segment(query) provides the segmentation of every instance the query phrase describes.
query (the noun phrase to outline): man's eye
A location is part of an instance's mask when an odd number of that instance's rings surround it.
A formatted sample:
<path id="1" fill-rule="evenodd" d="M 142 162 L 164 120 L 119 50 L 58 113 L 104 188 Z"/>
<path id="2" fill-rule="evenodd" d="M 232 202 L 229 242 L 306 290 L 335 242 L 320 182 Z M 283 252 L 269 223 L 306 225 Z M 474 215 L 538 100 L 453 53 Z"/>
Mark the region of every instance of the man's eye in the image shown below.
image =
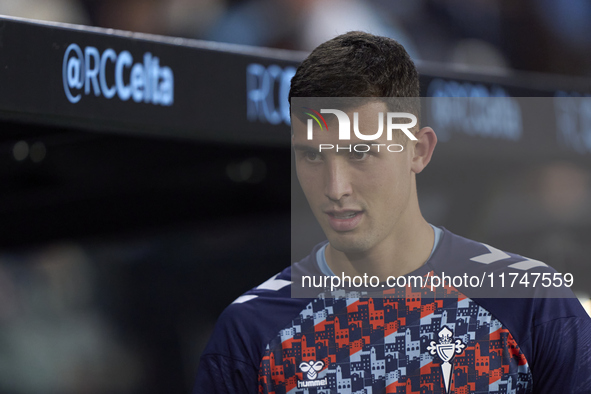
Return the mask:
<path id="1" fill-rule="evenodd" d="M 355 152 L 351 152 L 350 157 L 351 159 L 356 160 L 363 160 L 367 158 L 369 156 L 368 153 L 364 152 L 359 152 L 353 151 Z"/>
<path id="2" fill-rule="evenodd" d="M 317 152 L 307 151 L 309 152 L 305 152 L 304 157 L 309 161 L 318 161 L 320 158 L 319 154 Z"/>

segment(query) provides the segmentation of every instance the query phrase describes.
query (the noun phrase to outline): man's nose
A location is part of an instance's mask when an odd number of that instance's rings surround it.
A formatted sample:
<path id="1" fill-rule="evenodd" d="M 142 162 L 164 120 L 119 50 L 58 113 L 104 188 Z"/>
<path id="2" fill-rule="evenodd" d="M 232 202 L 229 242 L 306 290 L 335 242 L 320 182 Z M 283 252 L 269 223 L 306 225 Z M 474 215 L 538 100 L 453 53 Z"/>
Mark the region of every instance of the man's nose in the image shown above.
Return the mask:
<path id="1" fill-rule="evenodd" d="M 330 161 L 326 167 L 325 182 L 325 194 L 331 201 L 340 201 L 343 197 L 352 195 L 352 190 L 350 169 L 346 162 L 340 158 L 336 158 Z"/>

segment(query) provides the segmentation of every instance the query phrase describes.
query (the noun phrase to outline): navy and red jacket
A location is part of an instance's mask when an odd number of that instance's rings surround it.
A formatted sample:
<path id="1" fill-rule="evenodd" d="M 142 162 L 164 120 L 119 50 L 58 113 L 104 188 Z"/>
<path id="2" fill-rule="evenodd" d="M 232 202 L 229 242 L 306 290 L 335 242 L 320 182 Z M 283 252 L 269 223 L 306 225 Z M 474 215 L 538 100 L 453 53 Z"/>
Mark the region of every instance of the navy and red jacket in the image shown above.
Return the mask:
<path id="1" fill-rule="evenodd" d="M 591 319 L 569 289 L 562 288 L 552 295 L 512 298 L 491 298 L 466 288 L 440 287 L 433 291 L 427 289 L 397 288 L 384 297 L 341 297 L 291 298 L 292 279 L 307 275 L 323 275 L 315 258 L 321 243 L 305 258 L 235 300 L 221 315 L 208 345 L 201 358 L 193 394 L 240 393 L 364 393 L 467 393 L 591 393 Z M 443 229 L 442 238 L 430 258 L 421 268 L 407 275 L 490 275 L 536 273 L 554 275 L 555 271 L 547 265 L 461 237 Z"/>

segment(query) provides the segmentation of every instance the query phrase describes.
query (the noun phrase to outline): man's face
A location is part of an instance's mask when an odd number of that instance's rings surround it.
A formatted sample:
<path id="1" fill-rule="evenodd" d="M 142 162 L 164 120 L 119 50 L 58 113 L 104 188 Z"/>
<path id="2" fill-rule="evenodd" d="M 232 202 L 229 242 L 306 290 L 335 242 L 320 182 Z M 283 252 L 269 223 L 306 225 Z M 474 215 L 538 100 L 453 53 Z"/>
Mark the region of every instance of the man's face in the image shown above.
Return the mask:
<path id="1" fill-rule="evenodd" d="M 306 124 L 293 116 L 293 144 L 295 151 L 295 160 L 298 179 L 314 214 L 325 233 L 332 247 L 344 253 L 364 253 L 395 236 L 395 232 L 401 228 L 414 188 L 414 175 L 411 168 L 414 144 L 397 129 L 393 134 L 400 133 L 391 141 L 387 141 L 386 124 L 387 106 L 381 102 L 371 102 L 346 111 L 351 123 L 351 141 L 338 141 L 338 123 L 334 115 L 325 115 L 329 131 L 315 128 L 313 139 L 308 141 Z M 355 136 L 353 131 L 354 111 L 359 113 L 359 130 L 366 135 L 374 134 L 378 129 L 378 113 L 382 111 L 384 118 L 384 131 L 380 137 L 373 141 L 364 141 Z M 336 151 L 337 144 L 341 147 L 358 144 L 371 145 L 371 150 L 365 153 L 343 150 Z M 387 146 L 398 143 L 404 147 L 403 152 L 389 152 Z M 324 149 L 319 153 L 319 144 L 332 144 L 336 149 Z M 381 144 L 379 151 L 372 144 Z M 390 149 L 394 151 L 401 149 L 394 146 Z"/>

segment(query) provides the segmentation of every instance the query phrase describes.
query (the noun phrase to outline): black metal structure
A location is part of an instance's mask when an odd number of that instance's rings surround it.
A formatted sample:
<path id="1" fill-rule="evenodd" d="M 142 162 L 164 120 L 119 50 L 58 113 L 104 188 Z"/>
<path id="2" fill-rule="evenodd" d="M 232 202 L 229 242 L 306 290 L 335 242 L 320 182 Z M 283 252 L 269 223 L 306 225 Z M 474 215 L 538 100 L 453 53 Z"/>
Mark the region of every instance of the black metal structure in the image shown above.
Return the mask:
<path id="1" fill-rule="evenodd" d="M 213 200 L 226 207 L 220 214 L 233 214 L 256 207 L 263 209 L 288 209 L 278 201 L 286 201 L 288 183 L 281 174 L 288 174 L 289 110 L 285 98 L 291 77 L 304 53 L 229 45 L 2 17 L 0 21 L 1 44 L 0 71 L 0 118 L 3 124 L 0 149 L 3 164 L 0 171 L 2 192 L 0 244 L 7 246 L 153 224 L 160 225 L 181 220 L 203 219 Z M 422 95 L 458 95 L 552 97 L 558 92 L 591 91 L 588 81 L 537 75 L 464 72 L 420 63 Z M 556 136 L 536 133 L 536 122 L 554 122 L 552 108 L 542 112 L 525 113 L 523 139 L 511 142 L 460 133 L 438 153 L 446 163 L 460 157 L 485 158 L 502 153 L 509 159 L 525 155 L 528 159 L 574 154 L 561 146 Z M 260 155 L 268 172 L 262 181 L 238 184 L 227 177 L 228 167 Z M 15 161 L 12 152 L 16 143 L 21 140 L 30 145 L 40 141 L 46 150 L 43 162 Z M 223 199 L 235 190 L 244 190 L 248 205 L 239 205 Z"/>

